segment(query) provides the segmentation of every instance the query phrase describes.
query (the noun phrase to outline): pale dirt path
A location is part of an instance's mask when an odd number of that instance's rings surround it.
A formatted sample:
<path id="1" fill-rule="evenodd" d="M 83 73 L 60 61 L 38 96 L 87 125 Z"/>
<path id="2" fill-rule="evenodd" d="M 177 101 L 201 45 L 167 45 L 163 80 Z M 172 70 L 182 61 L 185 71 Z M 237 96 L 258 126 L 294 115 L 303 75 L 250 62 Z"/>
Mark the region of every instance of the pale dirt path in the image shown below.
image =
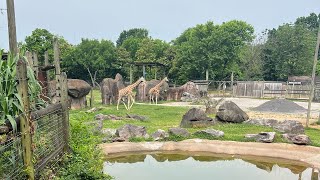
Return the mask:
<path id="1" fill-rule="evenodd" d="M 305 124 L 307 113 L 280 113 L 266 112 L 262 112 L 252 111 L 251 109 L 256 107 L 270 100 L 259 99 L 243 98 L 225 98 L 225 100 L 233 101 L 236 104 L 248 114 L 250 118 L 262 118 L 267 119 L 288 120 L 296 120 L 304 124 Z M 189 102 L 167 102 L 169 103 L 158 104 L 158 106 L 169 106 L 182 107 L 186 107 L 193 108 L 191 107 L 206 108 L 202 105 L 193 105 Z M 310 123 L 312 124 L 317 121 L 320 111 L 320 103 L 312 103 L 311 110 L 311 116 Z M 297 104 L 307 109 L 308 107 L 308 102 L 293 101 Z M 312 127 L 320 128 L 320 126 L 318 126 L 312 125 Z M 138 103 L 141 104 L 145 104 L 143 103 Z M 214 99 L 218 99 L 220 98 L 216 98 Z M 149 103 L 144 103 L 147 104 Z"/>

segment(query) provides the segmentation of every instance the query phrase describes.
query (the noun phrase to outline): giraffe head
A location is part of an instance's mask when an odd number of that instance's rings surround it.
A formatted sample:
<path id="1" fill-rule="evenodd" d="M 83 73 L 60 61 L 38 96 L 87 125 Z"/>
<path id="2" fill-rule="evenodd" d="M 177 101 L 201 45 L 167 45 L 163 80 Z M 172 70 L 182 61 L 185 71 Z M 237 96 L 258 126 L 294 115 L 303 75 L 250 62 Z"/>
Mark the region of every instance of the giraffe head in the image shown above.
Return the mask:
<path id="1" fill-rule="evenodd" d="M 168 82 L 169 80 L 166 76 L 164 79 L 165 82 Z"/>
<path id="2" fill-rule="evenodd" d="M 146 81 L 144 77 L 140 77 L 139 81 L 142 82 L 146 82 Z"/>

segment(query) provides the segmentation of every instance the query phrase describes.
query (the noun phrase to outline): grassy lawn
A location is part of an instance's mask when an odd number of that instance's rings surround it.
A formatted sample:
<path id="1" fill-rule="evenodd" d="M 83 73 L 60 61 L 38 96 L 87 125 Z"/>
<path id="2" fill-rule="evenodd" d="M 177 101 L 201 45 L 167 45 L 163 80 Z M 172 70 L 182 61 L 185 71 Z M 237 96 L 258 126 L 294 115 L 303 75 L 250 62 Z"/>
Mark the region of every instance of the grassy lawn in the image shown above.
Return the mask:
<path id="1" fill-rule="evenodd" d="M 114 120 L 116 121 L 108 120 L 104 120 L 104 128 L 112 128 L 116 129 L 126 124 L 131 124 L 135 125 L 144 126 L 147 128 L 147 132 L 150 134 L 154 132 L 158 129 L 162 129 L 166 131 L 172 127 L 179 127 L 180 122 L 184 113 L 186 113 L 189 108 L 185 107 L 176 107 L 158 106 L 146 104 L 135 104 L 132 108 L 130 112 L 125 110 L 123 105 L 120 106 L 118 112 L 115 105 L 102 105 L 101 102 L 100 91 L 94 91 L 94 107 L 101 107 L 102 109 L 96 112 L 92 113 L 86 113 L 86 109 L 87 110 L 91 108 L 87 108 L 82 110 L 76 110 L 70 111 L 70 118 L 75 121 L 88 123 L 89 122 L 94 122 L 94 116 L 101 113 L 104 114 L 111 114 L 119 116 L 125 117 L 127 113 L 140 115 L 149 117 L 147 121 L 127 120 Z M 244 137 L 246 133 L 247 134 L 254 133 L 258 133 L 264 131 L 273 131 L 272 128 L 267 127 L 244 124 L 218 124 L 209 128 L 223 131 L 226 135 L 218 140 L 241 141 L 246 141 Z M 312 145 L 320 147 L 320 130 L 310 128 L 306 129 L 306 133 L 311 139 L 313 143 Z M 187 130 L 191 133 L 205 128 L 190 128 Z M 280 136 L 280 133 L 277 133 L 276 142 L 284 142 Z M 189 138 L 208 138 L 206 137 L 198 137 L 192 136 Z M 176 138 L 171 140 L 177 140 Z"/>

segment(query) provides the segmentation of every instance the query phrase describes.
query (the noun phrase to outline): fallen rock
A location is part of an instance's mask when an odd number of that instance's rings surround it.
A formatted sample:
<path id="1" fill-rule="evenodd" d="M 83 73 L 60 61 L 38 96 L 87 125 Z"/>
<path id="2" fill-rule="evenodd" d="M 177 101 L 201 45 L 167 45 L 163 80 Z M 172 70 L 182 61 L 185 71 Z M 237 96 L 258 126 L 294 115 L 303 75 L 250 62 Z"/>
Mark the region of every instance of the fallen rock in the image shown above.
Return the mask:
<path id="1" fill-rule="evenodd" d="M 278 124 L 278 121 L 274 119 L 250 119 L 246 121 L 243 123 L 249 124 L 256 125 L 260 126 L 273 127 Z"/>
<path id="2" fill-rule="evenodd" d="M 186 92 L 183 92 L 181 97 L 181 101 L 186 102 L 193 102 L 197 100 L 198 98 L 194 95 L 190 93 Z"/>
<path id="3" fill-rule="evenodd" d="M 172 135 L 186 137 L 190 136 L 190 134 L 186 129 L 180 128 L 169 128 L 168 132 L 169 132 L 170 135 Z"/>
<path id="4" fill-rule="evenodd" d="M 116 136 L 122 138 L 126 140 L 129 140 L 130 138 L 137 137 L 141 137 L 145 138 L 147 134 L 146 127 L 133 125 L 129 124 L 127 124 L 122 127 L 117 129 L 116 132 Z"/>
<path id="5" fill-rule="evenodd" d="M 222 131 L 211 129 L 205 129 L 207 130 L 203 130 L 195 132 L 194 135 L 204 135 L 212 137 L 222 137 L 224 136 L 224 132 Z"/>
<path id="6" fill-rule="evenodd" d="M 212 118 L 208 117 L 204 111 L 200 109 L 196 108 L 192 108 L 185 114 L 183 116 L 182 120 L 180 124 L 180 127 L 185 128 L 205 127 L 207 127 L 211 126 L 215 124 L 215 122 Z"/>
<path id="7" fill-rule="evenodd" d="M 241 123 L 244 121 L 248 120 L 249 118 L 247 114 L 237 106 L 234 102 L 230 101 L 225 101 L 219 108 L 217 113 L 216 115 L 220 121 L 236 123 Z"/>
<path id="8" fill-rule="evenodd" d="M 120 117 L 119 117 L 115 115 L 109 114 L 111 115 L 97 114 L 95 117 L 96 120 L 121 120 L 124 118 Z"/>
<path id="9" fill-rule="evenodd" d="M 282 133 L 297 134 L 304 134 L 304 128 L 301 122 L 296 121 L 292 120 L 286 120 L 282 122 L 280 122 L 273 127 L 276 130 Z"/>
<path id="10" fill-rule="evenodd" d="M 156 141 L 165 139 L 169 137 L 168 133 L 163 130 L 159 129 L 150 136 Z"/>
<path id="11" fill-rule="evenodd" d="M 134 114 L 127 114 L 127 116 L 125 117 L 136 120 L 145 121 L 148 119 L 147 117 Z"/>
<path id="12" fill-rule="evenodd" d="M 274 141 L 276 133 L 274 132 L 262 132 L 258 134 L 246 134 L 245 137 L 247 139 L 252 139 L 256 141 L 256 142 L 271 143 Z"/>
<path id="13" fill-rule="evenodd" d="M 101 131 L 103 127 L 103 121 L 102 120 L 98 120 L 96 123 L 95 130 L 94 128 L 95 132 L 101 132 Z"/>
<path id="14" fill-rule="evenodd" d="M 127 139 L 120 137 L 116 137 L 112 139 L 112 142 L 124 142 L 128 140 L 129 139 Z"/>
<path id="15" fill-rule="evenodd" d="M 298 145 L 310 145 L 311 143 L 311 142 L 310 138 L 306 135 L 289 134 L 283 134 L 282 137 L 283 138 L 289 142 L 291 142 Z"/>

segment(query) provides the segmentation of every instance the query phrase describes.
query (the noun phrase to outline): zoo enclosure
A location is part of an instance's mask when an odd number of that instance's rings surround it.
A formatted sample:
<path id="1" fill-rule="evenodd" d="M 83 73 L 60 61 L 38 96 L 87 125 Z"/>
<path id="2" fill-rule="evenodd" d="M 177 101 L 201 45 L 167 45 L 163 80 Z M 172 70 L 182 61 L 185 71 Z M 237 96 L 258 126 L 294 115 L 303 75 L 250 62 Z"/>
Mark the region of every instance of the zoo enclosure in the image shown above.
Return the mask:
<path id="1" fill-rule="evenodd" d="M 7 140 L 2 144 L 0 140 L 0 179 L 34 179 L 41 174 L 41 171 L 47 166 L 57 163 L 61 156 L 68 150 L 69 128 L 69 121 L 67 85 L 67 78 L 65 73 L 61 73 L 60 70 L 59 56 L 56 45 L 55 43 L 55 57 L 56 79 L 57 83 L 56 88 L 56 96 L 57 100 L 55 104 L 52 104 L 41 110 L 31 111 L 30 106 L 30 102 L 28 90 L 27 63 L 22 59 L 19 60 L 17 66 L 17 80 L 18 84 L 17 88 L 23 102 L 23 112 L 16 118 L 17 128 L 17 132 L 7 135 Z M 10 127 L 11 130 L 14 127 Z M 10 124 L 9 122 L 5 124 Z"/>

